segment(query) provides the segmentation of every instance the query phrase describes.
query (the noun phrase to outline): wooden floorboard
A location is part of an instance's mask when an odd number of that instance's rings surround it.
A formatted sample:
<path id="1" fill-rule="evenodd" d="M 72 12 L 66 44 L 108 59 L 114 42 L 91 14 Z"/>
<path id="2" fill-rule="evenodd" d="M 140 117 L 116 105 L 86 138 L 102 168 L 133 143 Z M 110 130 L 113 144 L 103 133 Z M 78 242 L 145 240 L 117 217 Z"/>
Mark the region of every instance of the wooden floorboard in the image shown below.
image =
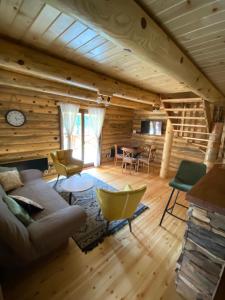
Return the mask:
<path id="1" fill-rule="evenodd" d="M 182 242 L 185 224 L 170 216 L 165 217 L 164 228 L 158 226 L 163 209 L 170 192 L 167 180 L 159 179 L 157 170 L 148 174 L 141 172 L 137 174 L 122 174 L 121 168 L 110 165 L 104 165 L 100 168 L 91 168 L 85 171 L 119 189 L 129 183 L 136 187 L 146 183 L 148 187 L 143 202 L 151 207 L 133 221 L 133 234 L 130 233 L 127 226 L 114 235 L 106 238 L 104 242 L 87 254 L 82 253 L 71 238 L 66 246 L 31 266 L 29 269 L 14 273 L 3 284 L 3 291 L 6 300 L 81 300 L 123 300 L 143 299 L 150 300 L 181 300 L 182 298 L 176 293 L 174 285 L 176 261 L 181 251 Z M 185 211 L 182 207 L 175 210 L 180 216 L 184 216 Z M 185 196 L 181 194 L 181 202 Z"/>

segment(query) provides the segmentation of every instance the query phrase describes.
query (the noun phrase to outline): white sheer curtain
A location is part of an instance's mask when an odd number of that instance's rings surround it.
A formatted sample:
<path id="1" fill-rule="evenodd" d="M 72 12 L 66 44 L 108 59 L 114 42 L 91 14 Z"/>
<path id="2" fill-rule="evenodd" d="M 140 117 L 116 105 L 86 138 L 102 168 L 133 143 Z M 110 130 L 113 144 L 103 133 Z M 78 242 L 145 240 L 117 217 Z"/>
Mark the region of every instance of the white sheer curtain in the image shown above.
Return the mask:
<path id="1" fill-rule="evenodd" d="M 88 109 L 90 120 L 90 124 L 92 129 L 94 133 L 95 139 L 95 148 L 92 150 L 95 151 L 94 160 L 94 166 L 96 167 L 100 166 L 100 159 L 101 155 L 100 150 L 100 137 L 102 130 L 105 114 L 105 109 L 103 108 L 96 108 L 92 107 Z"/>
<path id="2" fill-rule="evenodd" d="M 61 134 L 63 143 L 63 149 L 73 149 L 72 138 L 75 129 L 75 125 L 76 117 L 79 111 L 80 106 L 78 105 L 66 103 L 60 103 L 61 114 L 62 126 L 61 130 L 62 130 Z"/>

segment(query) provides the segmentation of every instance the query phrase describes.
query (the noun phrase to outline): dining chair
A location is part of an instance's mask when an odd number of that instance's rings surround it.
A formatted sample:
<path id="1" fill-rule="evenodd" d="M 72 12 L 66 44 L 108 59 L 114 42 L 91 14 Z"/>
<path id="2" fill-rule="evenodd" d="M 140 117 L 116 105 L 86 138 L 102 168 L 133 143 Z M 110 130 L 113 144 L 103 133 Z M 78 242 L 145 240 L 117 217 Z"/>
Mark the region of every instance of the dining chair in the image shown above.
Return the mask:
<path id="1" fill-rule="evenodd" d="M 147 166 L 148 168 L 148 174 L 149 174 L 151 163 L 155 160 L 156 152 L 156 147 L 153 145 L 146 145 L 143 147 L 143 151 L 141 155 L 141 156 L 138 157 L 137 169 L 139 172 L 139 169 L 142 165 L 142 167 Z"/>
<path id="2" fill-rule="evenodd" d="M 120 160 L 122 163 L 123 158 L 123 154 L 122 153 L 118 153 L 118 146 L 116 143 L 114 146 L 115 153 L 114 160 L 115 167 L 117 165 L 117 161 Z"/>
<path id="3" fill-rule="evenodd" d="M 137 169 L 137 158 L 134 157 L 136 153 L 136 151 L 135 150 L 131 148 L 127 148 L 123 147 L 122 150 L 123 150 L 122 167 L 122 172 L 127 169 L 127 165 L 131 166 L 130 167 L 130 174 L 132 170 L 133 167 L 136 173 Z"/>

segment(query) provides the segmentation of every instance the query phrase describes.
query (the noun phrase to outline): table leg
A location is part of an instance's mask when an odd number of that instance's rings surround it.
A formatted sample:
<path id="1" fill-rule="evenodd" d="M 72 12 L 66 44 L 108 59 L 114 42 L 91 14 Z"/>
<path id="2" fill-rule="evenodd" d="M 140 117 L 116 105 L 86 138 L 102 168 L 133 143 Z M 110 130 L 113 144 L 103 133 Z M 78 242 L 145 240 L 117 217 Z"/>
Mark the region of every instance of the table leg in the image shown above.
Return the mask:
<path id="1" fill-rule="evenodd" d="M 69 205 L 72 205 L 72 191 L 69 195 Z"/>
<path id="2" fill-rule="evenodd" d="M 74 196 L 72 192 L 69 194 L 69 205 L 73 205 L 71 204 L 75 205 L 77 200 L 75 196 Z M 73 204 L 72 202 L 73 199 Z"/>

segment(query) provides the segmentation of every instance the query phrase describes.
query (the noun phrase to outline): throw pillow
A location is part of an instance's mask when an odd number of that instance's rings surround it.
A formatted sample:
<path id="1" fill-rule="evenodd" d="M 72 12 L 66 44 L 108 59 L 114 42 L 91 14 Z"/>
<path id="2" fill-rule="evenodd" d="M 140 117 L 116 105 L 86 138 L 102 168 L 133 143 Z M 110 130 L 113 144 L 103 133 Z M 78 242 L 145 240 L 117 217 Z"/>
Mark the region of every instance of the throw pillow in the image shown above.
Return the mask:
<path id="1" fill-rule="evenodd" d="M 7 195 L 4 195 L 3 198 L 3 200 L 7 205 L 9 209 L 12 213 L 13 214 L 26 226 L 27 226 L 34 221 L 33 220 L 25 209 L 19 205 L 16 201 Z"/>
<path id="2" fill-rule="evenodd" d="M 8 195 L 12 198 L 19 204 L 24 208 L 30 213 L 37 212 L 44 210 L 44 207 L 42 206 L 38 203 L 28 198 L 22 196 L 16 195 Z"/>
<path id="3" fill-rule="evenodd" d="M 10 171 L 0 172 L 0 184 L 1 184 L 3 188 L 6 192 L 20 187 L 24 185 L 23 184 L 20 178 L 19 172 L 16 170 L 12 170 Z"/>

